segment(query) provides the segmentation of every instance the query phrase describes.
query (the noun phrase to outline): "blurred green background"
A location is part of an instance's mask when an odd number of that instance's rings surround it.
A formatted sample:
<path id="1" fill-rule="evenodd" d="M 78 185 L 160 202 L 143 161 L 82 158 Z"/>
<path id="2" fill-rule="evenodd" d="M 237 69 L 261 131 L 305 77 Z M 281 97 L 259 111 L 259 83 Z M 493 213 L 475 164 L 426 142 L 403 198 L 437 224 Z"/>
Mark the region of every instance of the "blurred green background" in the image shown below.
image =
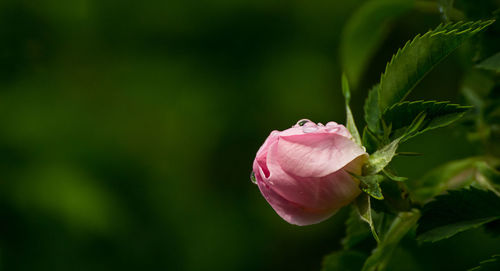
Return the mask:
<path id="1" fill-rule="evenodd" d="M 347 210 L 343 210 L 327 222 L 307 227 L 289 225 L 276 215 L 249 179 L 252 161 L 257 150 L 272 129 L 284 130 L 302 118 L 324 123 L 330 120 L 344 123 L 345 115 L 339 80 L 341 73 L 339 50 L 342 26 L 363 1 L 235 1 L 231 0 L 107 1 L 90 0 L 56 1 L 2 0 L 0 7 L 0 270 L 319 270 L 323 256 L 340 247 Z M 449 258 L 448 267 L 473 267 L 487 253 L 498 251 L 500 238 L 493 238 L 478 229 L 433 246 L 407 247 L 408 251 L 397 251 L 399 259 L 445 270 L 435 259 L 439 256 Z M 415 178 L 443 162 L 479 153 L 481 149 L 467 142 L 460 129 L 445 129 L 416 139 L 405 146 L 409 150 L 423 152 L 423 157 L 397 158 L 396 167 L 407 176 Z M 391 55 L 411 37 L 437 25 L 441 21 L 440 14 L 414 11 L 392 25 L 391 34 L 373 59 L 352 101 L 356 117 L 362 122 L 362 106 L 367 89 L 377 81 Z M 414 93 L 413 97 L 459 101 L 458 89 L 461 73 L 458 57 L 450 57 L 426 78 Z M 467 250 L 459 246 L 467 242 Z"/>

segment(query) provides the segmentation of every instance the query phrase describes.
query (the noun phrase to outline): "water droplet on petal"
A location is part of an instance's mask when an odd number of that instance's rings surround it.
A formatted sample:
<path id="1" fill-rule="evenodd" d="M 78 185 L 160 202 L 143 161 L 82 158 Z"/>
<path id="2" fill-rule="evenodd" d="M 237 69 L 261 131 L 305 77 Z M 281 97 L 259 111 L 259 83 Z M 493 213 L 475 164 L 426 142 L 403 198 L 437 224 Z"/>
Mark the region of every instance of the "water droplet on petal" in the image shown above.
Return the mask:
<path id="1" fill-rule="evenodd" d="M 272 131 L 271 134 L 273 136 L 275 136 L 279 134 L 279 131 Z"/>
<path id="2" fill-rule="evenodd" d="M 318 126 L 323 127 L 325 126 L 321 123 L 318 123 Z"/>
<path id="3" fill-rule="evenodd" d="M 306 122 L 308 123 L 305 123 L 302 127 L 303 132 L 306 133 L 310 133 L 314 132 L 318 130 L 318 126 L 315 123 L 311 122 Z"/>
<path id="4" fill-rule="evenodd" d="M 250 179 L 252 183 L 257 184 L 257 181 L 254 173 L 252 170 L 250 177 Z"/>
<path id="5" fill-rule="evenodd" d="M 310 122 L 312 123 L 310 120 L 306 119 L 302 119 L 298 121 L 296 125 L 297 126 L 305 126 L 303 125 Z"/>
<path id="6" fill-rule="evenodd" d="M 330 121 L 332 122 L 328 122 L 325 127 L 327 131 L 337 130 L 338 128 L 338 124 L 336 122 Z"/>

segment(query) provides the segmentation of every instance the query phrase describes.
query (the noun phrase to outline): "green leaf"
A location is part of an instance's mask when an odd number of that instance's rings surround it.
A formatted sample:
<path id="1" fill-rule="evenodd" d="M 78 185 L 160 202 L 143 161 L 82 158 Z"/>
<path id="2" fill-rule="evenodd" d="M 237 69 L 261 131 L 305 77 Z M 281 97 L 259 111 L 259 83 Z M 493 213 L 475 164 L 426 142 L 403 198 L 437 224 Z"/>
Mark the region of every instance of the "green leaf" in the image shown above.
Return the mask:
<path id="1" fill-rule="evenodd" d="M 392 124 L 392 129 L 393 137 L 399 137 L 403 132 L 407 130 L 411 123 L 407 120 L 413 120 L 422 112 L 426 114 L 418 128 L 410 137 L 426 132 L 426 131 L 446 126 L 461 118 L 471 107 L 469 106 L 463 106 L 447 102 L 425 101 L 415 101 L 413 102 L 404 102 L 398 103 L 392 106 L 384 113 L 383 118 L 386 124 Z"/>
<path id="2" fill-rule="evenodd" d="M 372 215 L 371 200 L 370 196 L 366 194 L 361 194 L 361 195 L 357 197 L 354 203 L 355 203 L 356 209 L 361 219 L 366 222 L 369 226 L 373 236 L 377 243 L 381 241 L 380 240 L 374 226 Z"/>
<path id="3" fill-rule="evenodd" d="M 381 114 L 379 106 L 379 100 L 378 96 L 380 85 L 376 85 L 371 89 L 369 90 L 367 98 L 364 105 L 364 117 L 368 127 L 372 132 L 376 133 L 380 133 L 380 122 Z"/>
<path id="4" fill-rule="evenodd" d="M 430 241 L 434 242 L 443 239 L 448 238 L 460 232 L 480 226 L 485 223 L 493 221 L 500 218 L 500 198 L 491 191 L 484 191 L 472 187 L 469 189 L 455 190 L 451 190 L 445 195 L 437 196 L 435 200 L 427 204 L 423 208 L 423 215 L 421 220 L 417 229 L 418 239 L 422 241 Z"/>
<path id="5" fill-rule="evenodd" d="M 428 72 L 442 60 L 469 38 L 473 36 L 493 23 L 494 19 L 489 21 L 463 22 L 452 24 L 439 25 L 437 28 L 422 35 L 417 35 L 413 40 L 406 43 L 406 45 L 395 54 L 387 65 L 385 72 L 381 76 L 379 96 L 379 106 L 382 111 L 403 100 Z"/>
<path id="6" fill-rule="evenodd" d="M 340 46 L 340 54 L 342 66 L 355 89 L 358 86 L 361 78 L 370 60 L 389 33 L 389 25 L 390 21 L 398 17 L 411 10 L 414 6 L 415 0 L 371 0 L 363 4 L 350 18 L 347 22 L 343 30 Z"/>
<path id="7" fill-rule="evenodd" d="M 401 142 L 403 142 L 417 134 L 419 130 L 422 126 L 427 114 L 424 112 L 420 112 L 405 130 L 401 136 L 400 135 Z M 390 124 L 391 130 L 392 128 L 392 124 Z"/>
<path id="8" fill-rule="evenodd" d="M 360 136 L 357 128 L 356 127 L 354 119 L 349 105 L 350 101 L 350 97 L 351 97 L 349 85 L 347 78 L 345 74 L 343 74 L 342 77 L 342 88 L 343 94 L 345 98 L 346 113 L 347 121 L 346 119 L 347 127 L 347 128 L 353 137 L 355 141 L 358 145 L 362 146 L 362 144 Z"/>
<path id="9" fill-rule="evenodd" d="M 422 268 L 420 260 L 419 255 L 412 250 L 404 247 L 399 247 L 395 249 L 385 269 L 386 270 L 394 270 L 415 271 L 425 271 Z"/>
<path id="10" fill-rule="evenodd" d="M 362 176 L 349 172 L 352 176 L 360 180 L 360 187 L 362 191 L 375 198 L 376 199 L 380 200 L 384 199 L 379 183 L 384 179 L 384 176 L 380 175 L 372 175 Z"/>
<path id="11" fill-rule="evenodd" d="M 486 109 L 487 105 L 491 100 L 491 94 L 495 86 L 495 82 L 492 78 L 482 71 L 476 70 L 472 70 L 464 75 L 463 82 L 461 87 L 462 93 L 468 104 L 473 105 L 475 110 L 477 113 L 482 112 Z"/>
<path id="12" fill-rule="evenodd" d="M 426 114 L 423 112 L 417 115 L 410 125 L 406 128 L 405 132 L 399 137 L 375 152 L 369 156 L 368 162 L 363 166 L 363 175 L 365 176 L 374 175 L 378 173 L 388 166 L 392 159 L 396 155 L 396 151 L 399 145 L 399 143 L 414 135 L 422 125 L 424 118 L 425 120 Z M 384 138 L 388 138 L 391 132 L 392 128 L 392 123 L 388 127 L 384 125 Z"/>
<path id="13" fill-rule="evenodd" d="M 347 271 L 359 271 L 362 267 L 363 263 L 367 256 L 363 253 L 355 251 L 344 250 L 340 251 L 336 251 L 324 257 L 321 271 L 340 271 L 338 270 Z"/>
<path id="14" fill-rule="evenodd" d="M 390 162 L 395 155 L 399 143 L 401 139 L 398 138 L 377 151 L 371 155 L 370 155 L 367 163 L 363 169 L 363 175 L 372 175 L 377 173 L 383 170 Z"/>
<path id="15" fill-rule="evenodd" d="M 494 147 L 498 137 L 498 124 L 500 120 L 500 97 L 495 90 L 497 89 L 498 83 L 494 76 L 491 73 L 480 70 L 469 70 L 464 76 L 461 90 L 468 103 L 474 105 L 474 109 L 473 114 L 468 114 L 467 119 L 469 126 L 471 129 L 467 136 L 472 141 L 480 141 L 484 144 Z M 497 151 L 492 151 L 493 153 Z"/>
<path id="16" fill-rule="evenodd" d="M 479 174 L 476 174 L 476 178 L 479 183 L 484 187 L 491 190 L 497 194 L 499 197 L 500 195 L 500 172 L 494 168 L 484 161 L 479 161 L 475 163 L 476 170 L 477 169 Z"/>
<path id="17" fill-rule="evenodd" d="M 408 194 L 406 186 L 402 182 L 398 182 L 387 179 L 380 183 L 380 184 L 384 197 L 384 201 L 378 203 L 383 203 L 384 208 L 384 212 L 397 213 L 406 211 L 411 209 L 411 203 L 409 197 L 408 199 Z M 381 204 L 376 207 L 381 208 Z"/>
<path id="18" fill-rule="evenodd" d="M 476 66 L 478 68 L 495 71 L 496 72 L 500 72 L 500 52 L 499 52 L 483 61 Z"/>
<path id="19" fill-rule="evenodd" d="M 435 196 L 442 193 L 447 190 L 454 189 L 458 189 L 470 185 L 474 180 L 475 173 L 478 163 L 486 162 L 487 163 L 499 163 L 495 159 L 482 157 L 473 157 L 470 158 L 459 160 L 449 162 L 430 171 L 421 178 L 411 182 L 407 182 L 407 184 L 411 193 L 411 198 L 415 201 L 424 203 L 426 202 Z"/>
<path id="20" fill-rule="evenodd" d="M 462 187 L 462 185 L 469 185 L 472 180 L 469 181 L 467 175 L 472 173 L 471 169 L 473 168 L 475 162 L 482 158 L 469 158 L 467 159 L 452 161 L 438 167 L 430 171 L 421 178 L 413 182 L 407 182 L 411 192 L 411 196 L 414 201 L 421 202 L 425 202 L 449 189 L 458 188 Z M 449 180 L 456 179 L 452 185 Z M 460 174 L 460 179 L 455 178 Z"/>
<path id="21" fill-rule="evenodd" d="M 367 259 L 363 267 L 362 271 L 370 271 L 385 270 L 385 268 L 389 262 L 392 255 L 394 251 L 398 245 L 400 241 L 414 226 L 418 220 L 420 216 L 419 210 L 413 209 L 408 212 L 401 212 L 394 220 L 390 227 L 388 231 L 384 236 L 383 240 L 379 243 L 377 247 L 373 252 L 371 256 Z"/>
<path id="22" fill-rule="evenodd" d="M 359 211 L 353 208 L 348 218 L 345 223 L 346 225 L 346 235 L 342 240 L 342 244 L 345 249 L 351 249 L 366 239 L 371 235 L 369 225 L 362 220 L 360 216 Z"/>
<path id="23" fill-rule="evenodd" d="M 491 258 L 480 262 L 480 265 L 474 268 L 467 270 L 470 271 L 496 271 L 500 270 L 500 255 L 493 255 Z"/>

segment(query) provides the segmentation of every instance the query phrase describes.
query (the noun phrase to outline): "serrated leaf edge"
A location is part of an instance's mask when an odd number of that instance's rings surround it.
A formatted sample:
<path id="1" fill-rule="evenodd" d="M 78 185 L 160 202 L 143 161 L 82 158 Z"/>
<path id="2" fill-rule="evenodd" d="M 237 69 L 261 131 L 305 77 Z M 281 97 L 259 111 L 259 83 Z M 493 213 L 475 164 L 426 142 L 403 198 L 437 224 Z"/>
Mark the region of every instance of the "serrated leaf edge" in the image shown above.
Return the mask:
<path id="1" fill-rule="evenodd" d="M 419 100 L 415 101 L 403 101 L 395 104 L 389 107 L 385 112 L 393 110 L 397 107 L 399 107 L 407 104 L 409 105 L 421 103 L 424 105 L 432 103 L 437 105 L 446 104 L 446 106 L 450 106 L 455 107 L 461 109 L 470 109 L 474 108 L 473 106 L 463 105 L 452 103 L 449 101 L 439 101 L 431 100 L 427 101 L 423 100 Z"/>
<path id="2" fill-rule="evenodd" d="M 392 56 L 391 60 L 387 63 L 384 71 L 381 75 L 379 93 L 383 88 L 383 84 L 384 78 L 388 69 L 401 54 L 410 47 L 416 42 L 420 39 L 426 38 L 428 36 L 432 37 L 440 34 L 447 35 L 455 34 L 456 35 L 460 35 L 470 31 L 472 33 L 476 33 L 495 22 L 494 18 L 491 20 L 482 20 L 465 22 L 461 21 L 454 23 L 439 24 L 434 30 L 430 30 L 422 35 L 418 34 L 411 40 L 406 42 L 404 46 L 398 49 L 396 53 Z M 470 26 L 469 28 L 456 33 L 457 29 L 446 31 L 446 28 L 451 28 L 464 27 L 466 26 Z M 403 100 L 410 93 L 414 86 L 405 94 L 401 100 Z M 431 67 L 434 67 L 442 61 L 438 61 Z M 378 96 L 380 107 L 380 92 Z M 387 109 L 382 111 L 382 116 L 384 114 Z M 433 69 L 431 68 L 429 71 Z"/>

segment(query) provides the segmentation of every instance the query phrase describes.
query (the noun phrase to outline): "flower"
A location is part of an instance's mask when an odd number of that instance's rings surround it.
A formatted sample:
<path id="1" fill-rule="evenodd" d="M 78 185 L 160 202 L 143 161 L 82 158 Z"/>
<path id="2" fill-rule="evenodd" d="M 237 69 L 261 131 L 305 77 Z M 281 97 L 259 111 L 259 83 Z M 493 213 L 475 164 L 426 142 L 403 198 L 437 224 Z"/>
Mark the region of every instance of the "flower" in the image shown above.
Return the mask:
<path id="1" fill-rule="evenodd" d="M 253 164 L 253 173 L 254 179 L 262 194 L 275 211 L 287 222 L 298 225 L 308 225 L 318 223 L 332 216 L 342 207 L 354 200 L 360 194 L 359 181 L 351 176 L 348 172 L 360 175 L 362 166 L 368 156 L 363 147 L 354 142 L 350 133 L 344 126 L 331 121 L 325 125 L 317 124 L 308 120 L 300 120 L 295 126 L 283 131 L 273 131 L 258 151 Z"/>

